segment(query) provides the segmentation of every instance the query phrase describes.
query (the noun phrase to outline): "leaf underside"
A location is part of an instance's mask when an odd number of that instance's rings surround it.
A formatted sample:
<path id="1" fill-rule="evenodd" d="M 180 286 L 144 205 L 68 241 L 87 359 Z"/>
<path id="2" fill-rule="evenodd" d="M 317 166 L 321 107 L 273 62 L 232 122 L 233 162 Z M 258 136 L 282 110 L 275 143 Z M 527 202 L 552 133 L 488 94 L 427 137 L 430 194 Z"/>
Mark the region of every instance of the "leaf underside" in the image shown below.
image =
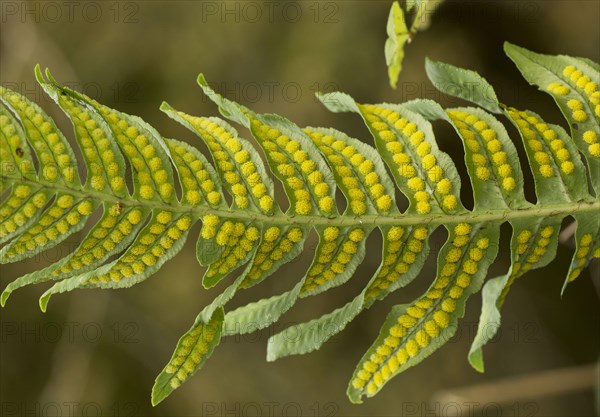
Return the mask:
<path id="1" fill-rule="evenodd" d="M 170 361 L 155 381 L 151 404 L 158 404 L 203 366 L 223 336 L 251 332 L 277 322 L 299 299 L 315 296 L 349 281 L 367 253 L 366 240 L 373 233 L 382 234 L 382 264 L 357 296 L 331 312 L 273 336 L 268 343 L 267 360 L 315 351 L 363 311 L 416 279 L 430 254 L 429 237 L 439 226 L 448 230 L 448 238 L 437 254 L 437 274 L 427 291 L 413 302 L 392 307 L 375 341 L 358 363 L 346 391 L 352 403 L 375 395 L 391 378 L 432 354 L 454 334 L 469 297 L 482 289 L 483 304 L 478 331 L 467 359 L 476 370 L 484 371 L 483 348 L 500 324 L 502 307 L 511 288 L 527 271 L 548 265 L 556 255 L 561 224 L 569 215 L 576 221 L 576 248 L 562 291 L 600 254 L 600 182 L 600 99 L 598 65 L 586 59 L 540 55 L 506 43 L 505 50 L 529 82 L 552 95 L 568 122 L 568 129 L 545 122 L 538 114 L 501 103 L 491 85 L 475 72 L 428 60 L 426 70 L 435 87 L 480 106 L 445 109 L 429 99 L 399 104 L 361 104 L 342 92 L 318 96 L 330 111 L 358 113 L 373 137 L 374 147 L 332 128 L 300 127 L 279 115 L 259 114 L 214 92 L 201 74 L 197 80 L 206 95 L 215 102 L 224 118 L 249 130 L 258 147 L 245 139 L 223 118 L 193 116 L 164 103 L 160 109 L 207 144 L 210 159 L 185 142 L 164 137 L 140 118 L 114 110 L 62 85 L 36 67 L 37 80 L 73 124 L 80 159 L 52 119 L 38 106 L 16 92 L 0 87 L 0 245 L 1 264 L 26 260 L 89 226 L 79 246 L 54 264 L 16 279 L 5 288 L 0 299 L 3 307 L 13 291 L 27 285 L 50 281 L 54 284 L 39 299 L 44 311 L 52 295 L 79 289 L 127 288 L 147 279 L 181 250 L 194 223 L 202 223 L 195 250 L 200 264 L 207 267 L 201 282 L 208 289 L 226 280 L 227 287 L 199 313 L 191 329 L 182 336 Z M 228 311 L 227 304 L 239 291 L 259 284 L 300 254 L 311 231 L 319 237 L 312 263 L 290 290 Z M 475 202 L 473 210 L 466 210 L 460 199 L 461 181 L 454 161 L 438 147 L 431 123 L 437 119 L 451 124 L 464 148 L 464 159 Z M 487 270 L 497 257 L 501 224 L 511 224 L 511 266 L 504 275 L 486 280 Z M 535 204 L 524 199 L 523 168 L 532 171 L 537 199 Z M 516 144 L 498 117 L 503 117 L 517 129 L 528 160 L 519 160 Z M 274 181 L 281 182 L 290 207 L 283 213 L 274 196 Z M 395 78 L 402 58 L 396 43 L 389 50 Z M 397 9 L 389 34 L 407 32 Z M 408 200 L 408 208 L 400 213 L 395 197 L 398 189 Z M 335 197 L 339 188 L 348 205 L 340 214 Z"/>

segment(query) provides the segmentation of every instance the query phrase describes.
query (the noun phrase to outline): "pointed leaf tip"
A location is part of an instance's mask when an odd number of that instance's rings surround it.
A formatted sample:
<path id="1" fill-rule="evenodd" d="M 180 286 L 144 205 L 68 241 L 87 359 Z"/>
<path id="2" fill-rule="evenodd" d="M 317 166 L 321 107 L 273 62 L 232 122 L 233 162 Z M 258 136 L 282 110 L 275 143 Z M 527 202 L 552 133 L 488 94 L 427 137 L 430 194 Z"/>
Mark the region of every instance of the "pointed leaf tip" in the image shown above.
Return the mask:
<path id="1" fill-rule="evenodd" d="M 46 82 L 46 81 L 43 77 L 43 76 L 40 65 L 38 64 L 36 64 L 34 68 L 34 73 L 37 81 L 41 84 L 45 84 Z"/>
<path id="2" fill-rule="evenodd" d="M 12 292 L 5 289 L 2 293 L 0 297 L 0 306 L 3 307 L 7 304 L 6 303 Z"/>
<path id="3" fill-rule="evenodd" d="M 45 74 L 48 79 L 49 80 L 53 83 L 58 85 L 58 83 L 57 81 L 52 75 L 49 68 L 46 68 L 45 70 Z"/>
<path id="4" fill-rule="evenodd" d="M 159 109 L 164 112 L 171 111 L 175 109 L 170 105 L 170 104 L 165 101 L 163 101 L 160 106 Z"/>
<path id="5" fill-rule="evenodd" d="M 469 352 L 468 359 L 468 360 L 473 369 L 480 373 L 484 373 L 485 369 L 483 360 L 483 356 L 482 349 L 480 348 L 475 349 L 477 350 L 473 350 Z"/>
<path id="6" fill-rule="evenodd" d="M 202 86 L 208 86 L 208 83 L 203 73 L 200 73 L 197 78 L 197 83 Z"/>
<path id="7" fill-rule="evenodd" d="M 44 313 L 46 312 L 47 308 L 47 306 L 51 297 L 51 294 L 45 294 L 41 296 L 39 302 L 40 310 Z"/>

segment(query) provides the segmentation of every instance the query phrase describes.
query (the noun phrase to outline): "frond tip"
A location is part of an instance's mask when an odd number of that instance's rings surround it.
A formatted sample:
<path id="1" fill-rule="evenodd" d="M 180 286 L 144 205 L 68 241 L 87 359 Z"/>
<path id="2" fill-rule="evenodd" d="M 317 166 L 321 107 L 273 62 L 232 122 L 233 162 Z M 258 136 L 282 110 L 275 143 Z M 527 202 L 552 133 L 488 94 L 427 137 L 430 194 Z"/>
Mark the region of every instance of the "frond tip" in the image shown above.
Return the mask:
<path id="1" fill-rule="evenodd" d="M 367 254 L 367 238 L 376 231 L 383 237 L 382 263 L 361 292 L 345 305 L 296 327 L 297 338 L 290 338 L 285 331 L 270 337 L 267 360 L 315 351 L 363 311 L 416 279 L 429 256 L 429 238 L 439 226 L 448 230 L 448 237 L 437 257 L 437 275 L 426 292 L 412 302 L 392 308 L 377 338 L 360 361 L 346 391 L 352 403 L 375 395 L 392 378 L 432 354 L 454 334 L 469 297 L 482 289 L 483 306 L 478 330 L 469 353 L 469 363 L 480 372 L 484 369 L 482 348 L 493 336 L 488 329 L 499 327 L 501 308 L 510 290 L 526 272 L 549 264 L 556 256 L 561 222 L 570 215 L 576 220 L 576 248 L 562 291 L 600 254 L 600 182 L 598 65 L 582 58 L 543 56 L 508 44 L 504 47 L 528 81 L 553 96 L 565 116 L 569 130 L 545 122 L 539 114 L 502 104 L 487 81 L 475 72 L 428 60 L 426 70 L 436 87 L 482 106 L 445 109 L 431 100 L 415 100 L 401 104 L 361 104 L 343 92 L 318 96 L 331 111 L 358 113 L 373 136 L 375 147 L 332 128 L 300 127 L 279 115 L 257 113 L 214 92 L 201 74 L 199 85 L 227 119 L 248 129 L 258 144 L 257 148 L 222 118 L 193 116 L 163 103 L 160 110 L 198 136 L 208 148 L 210 159 L 184 141 L 165 138 L 141 119 L 112 109 L 57 83 L 47 70 L 45 78 L 36 66 L 36 79 L 72 122 L 81 161 L 51 118 L 38 106 L 16 92 L 0 87 L 0 263 L 18 262 L 55 246 L 79 230 L 88 230 L 77 248 L 51 265 L 18 278 L 5 287 L 0 299 L 3 307 L 13 291 L 30 284 L 54 281 L 39 301 L 43 311 L 52 295 L 79 289 L 127 288 L 146 280 L 181 250 L 194 223 L 202 223 L 195 250 L 200 264 L 207 267 L 201 282 L 207 289 L 227 280 L 227 287 L 199 313 L 191 329 L 180 339 L 172 358 L 156 380 L 151 401 L 156 406 L 203 366 L 224 335 L 247 333 L 277 322 L 299 299 L 314 296 L 349 281 Z M 282 293 L 227 311 L 227 305 L 237 292 L 263 282 L 301 253 L 311 230 L 319 237 L 312 264 L 293 287 Z M 473 192 L 474 208 L 468 211 L 460 200 L 461 184 L 456 163 L 438 147 L 431 122 L 437 120 L 451 124 L 464 148 L 464 160 Z M 504 275 L 484 281 L 499 249 L 500 227 L 506 221 L 512 226 L 511 266 Z M 537 200 L 534 205 L 524 198 L 522 165 L 532 170 Z M 528 159 L 520 161 L 515 143 L 498 117 L 503 116 L 517 128 Z M 280 182 L 290 205 L 284 213 L 275 198 L 275 181 Z M 402 213 L 396 202 L 397 190 L 407 198 L 409 206 Z M 340 214 L 336 200 L 338 188 L 348 204 Z"/>

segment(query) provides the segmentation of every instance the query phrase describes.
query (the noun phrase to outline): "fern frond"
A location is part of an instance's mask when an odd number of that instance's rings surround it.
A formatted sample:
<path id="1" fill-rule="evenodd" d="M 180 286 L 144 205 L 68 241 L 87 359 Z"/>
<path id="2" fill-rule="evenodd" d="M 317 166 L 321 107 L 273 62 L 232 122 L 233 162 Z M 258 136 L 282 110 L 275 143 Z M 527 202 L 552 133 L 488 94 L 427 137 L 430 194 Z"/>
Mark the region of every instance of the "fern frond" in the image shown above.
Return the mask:
<path id="1" fill-rule="evenodd" d="M 426 69 L 433 83 L 443 91 L 477 103 L 496 113 L 503 113 L 519 132 L 529 161 L 534 180 L 538 206 L 566 203 L 576 204 L 582 201 L 597 201 L 598 194 L 596 166 L 599 159 L 590 153 L 591 145 L 584 141 L 578 141 L 576 137 L 598 138 L 600 113 L 594 117 L 590 114 L 590 123 L 585 126 L 583 135 L 573 117 L 572 112 L 564 112 L 564 107 L 580 107 L 578 97 L 565 101 L 564 95 L 574 94 L 581 98 L 582 92 L 574 92 L 556 81 L 576 83 L 581 77 L 586 82 L 576 87 L 584 93 L 591 102 L 600 102 L 598 87 L 599 76 L 597 68 L 588 72 L 595 81 L 584 75 L 570 79 L 573 65 L 588 65 L 577 58 L 541 56 L 506 43 L 505 49 L 531 83 L 540 85 L 549 78 L 554 83 L 551 90 L 571 127 L 572 140 L 562 127 L 547 123 L 537 114 L 528 110 L 521 111 L 500 103 L 492 86 L 475 72 L 432 61 L 427 62 Z M 475 369 L 483 371 L 482 346 L 493 337 L 500 324 L 500 309 L 513 282 L 529 270 L 545 266 L 554 259 L 558 242 L 558 231 L 565 216 L 555 216 L 526 222 L 511 222 L 513 233 L 511 244 L 511 267 L 506 275 L 489 280 L 483 293 L 483 306 L 477 334 L 468 357 Z M 578 225 L 576 240 L 577 248 L 563 288 L 578 276 L 582 268 L 588 264 L 593 256 L 593 250 L 599 246 L 600 221 L 597 213 L 573 215 Z M 589 168 L 589 180 L 597 196 L 593 197 L 588 189 L 588 173 L 580 156 L 581 151 Z M 556 73 L 551 72 L 548 67 L 555 69 Z M 451 85 L 463 87 L 451 89 Z"/>
<path id="2" fill-rule="evenodd" d="M 126 288 L 146 280 L 181 250 L 194 223 L 202 223 L 195 250 L 200 264 L 207 267 L 201 283 L 208 289 L 226 280 L 229 284 L 198 315 L 191 329 L 181 338 L 171 360 L 156 380 L 151 399 L 155 406 L 201 368 L 224 335 L 247 333 L 277 322 L 299 299 L 315 296 L 349 281 L 367 253 L 366 239 L 377 230 L 383 240 L 381 265 L 358 295 L 332 312 L 297 326 L 295 339 L 284 333 L 273 335 L 268 344 L 267 360 L 316 350 L 364 310 L 412 282 L 419 274 L 429 255 L 429 236 L 442 225 L 449 234 L 437 257 L 437 274 L 427 291 L 413 302 L 391 308 L 378 337 L 360 361 L 350 381 L 347 394 L 353 403 L 376 394 L 391 378 L 432 354 L 454 334 L 469 297 L 483 288 L 483 306 L 478 331 L 468 357 L 474 368 L 483 371 L 482 348 L 493 335 L 489 330 L 500 323 L 500 309 L 512 285 L 529 270 L 546 266 L 556 255 L 560 225 L 570 215 L 577 221 L 576 250 L 564 284 L 574 280 L 593 258 L 600 257 L 599 142 L 600 99 L 598 65 L 580 58 L 542 56 L 507 44 L 506 49 L 528 80 L 554 96 L 570 125 L 570 134 L 530 110 L 518 110 L 500 102 L 492 87 L 477 73 L 428 60 L 426 70 L 436 87 L 482 106 L 444 109 L 431 100 L 416 100 L 402 104 L 363 104 L 340 92 L 318 96 L 332 112 L 357 112 L 374 138 L 375 148 L 332 128 L 300 127 L 276 114 L 259 114 L 214 92 L 201 74 L 197 81 L 225 118 L 249 130 L 259 146 L 258 150 L 222 118 L 192 116 L 163 103 L 160 110 L 193 132 L 207 145 L 212 162 L 187 143 L 163 137 L 140 118 L 116 111 L 63 86 L 36 67 L 36 79 L 71 120 L 84 165 L 80 167 L 67 140 L 41 108 L 14 91 L 0 89 L 0 193 L 0 263 L 16 262 L 50 248 L 90 223 L 89 230 L 76 250 L 49 266 L 16 279 L 1 293 L 2 306 L 14 290 L 30 284 L 55 281 L 39 300 L 43 311 L 52 295 L 79 289 Z M 320 239 L 309 268 L 288 291 L 227 311 L 227 305 L 237 292 L 261 283 L 300 254 L 311 231 Z M 450 124 L 461 140 L 474 200 L 473 210 L 466 209 L 460 199 L 461 181 L 454 161 L 438 147 L 431 123 L 438 119 Z M 497 116 L 505 116 L 519 131 L 535 183 L 536 204 L 524 199 L 522 164 L 515 145 Z M 505 275 L 483 282 L 498 253 L 500 226 L 506 221 L 512 226 L 511 266 Z M 290 207 L 284 212 L 276 200 L 272 177 L 281 183 Z M 408 208 L 401 213 L 395 199 L 397 189 L 408 199 Z M 339 188 L 347 204 L 340 214 L 335 194 Z"/>

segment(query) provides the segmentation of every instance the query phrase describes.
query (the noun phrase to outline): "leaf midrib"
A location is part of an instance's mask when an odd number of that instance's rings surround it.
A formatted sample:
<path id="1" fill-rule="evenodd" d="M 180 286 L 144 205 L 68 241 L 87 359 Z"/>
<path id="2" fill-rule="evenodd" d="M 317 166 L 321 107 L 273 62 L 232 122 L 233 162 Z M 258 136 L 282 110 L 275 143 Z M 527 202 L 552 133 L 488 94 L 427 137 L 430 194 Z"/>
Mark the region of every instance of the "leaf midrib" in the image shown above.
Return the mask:
<path id="1" fill-rule="evenodd" d="M 161 203 L 157 201 L 141 201 L 128 198 L 121 199 L 112 194 L 72 188 L 66 186 L 23 178 L 16 178 L 5 175 L 0 175 L 1 181 L 10 180 L 30 185 L 42 186 L 52 193 L 64 192 L 75 196 L 94 199 L 102 202 L 119 203 L 129 206 L 143 207 L 180 213 L 187 213 L 196 217 L 211 214 L 221 217 L 243 220 L 250 220 L 272 224 L 327 225 L 344 227 L 358 224 L 365 225 L 371 224 L 379 226 L 384 225 L 414 225 L 418 224 L 437 225 L 453 224 L 463 222 L 467 223 L 499 221 L 505 222 L 509 220 L 544 217 L 565 216 L 577 213 L 592 212 L 600 212 L 600 200 L 594 200 L 565 203 L 542 206 L 537 205 L 522 209 L 512 210 L 500 210 L 470 211 L 453 214 L 436 213 L 429 215 L 404 214 L 384 215 L 377 214 L 360 216 L 346 215 L 327 217 L 320 215 L 267 215 L 252 211 L 237 209 L 216 209 L 206 205 L 200 206 L 192 206 L 176 203 L 172 205 Z"/>

